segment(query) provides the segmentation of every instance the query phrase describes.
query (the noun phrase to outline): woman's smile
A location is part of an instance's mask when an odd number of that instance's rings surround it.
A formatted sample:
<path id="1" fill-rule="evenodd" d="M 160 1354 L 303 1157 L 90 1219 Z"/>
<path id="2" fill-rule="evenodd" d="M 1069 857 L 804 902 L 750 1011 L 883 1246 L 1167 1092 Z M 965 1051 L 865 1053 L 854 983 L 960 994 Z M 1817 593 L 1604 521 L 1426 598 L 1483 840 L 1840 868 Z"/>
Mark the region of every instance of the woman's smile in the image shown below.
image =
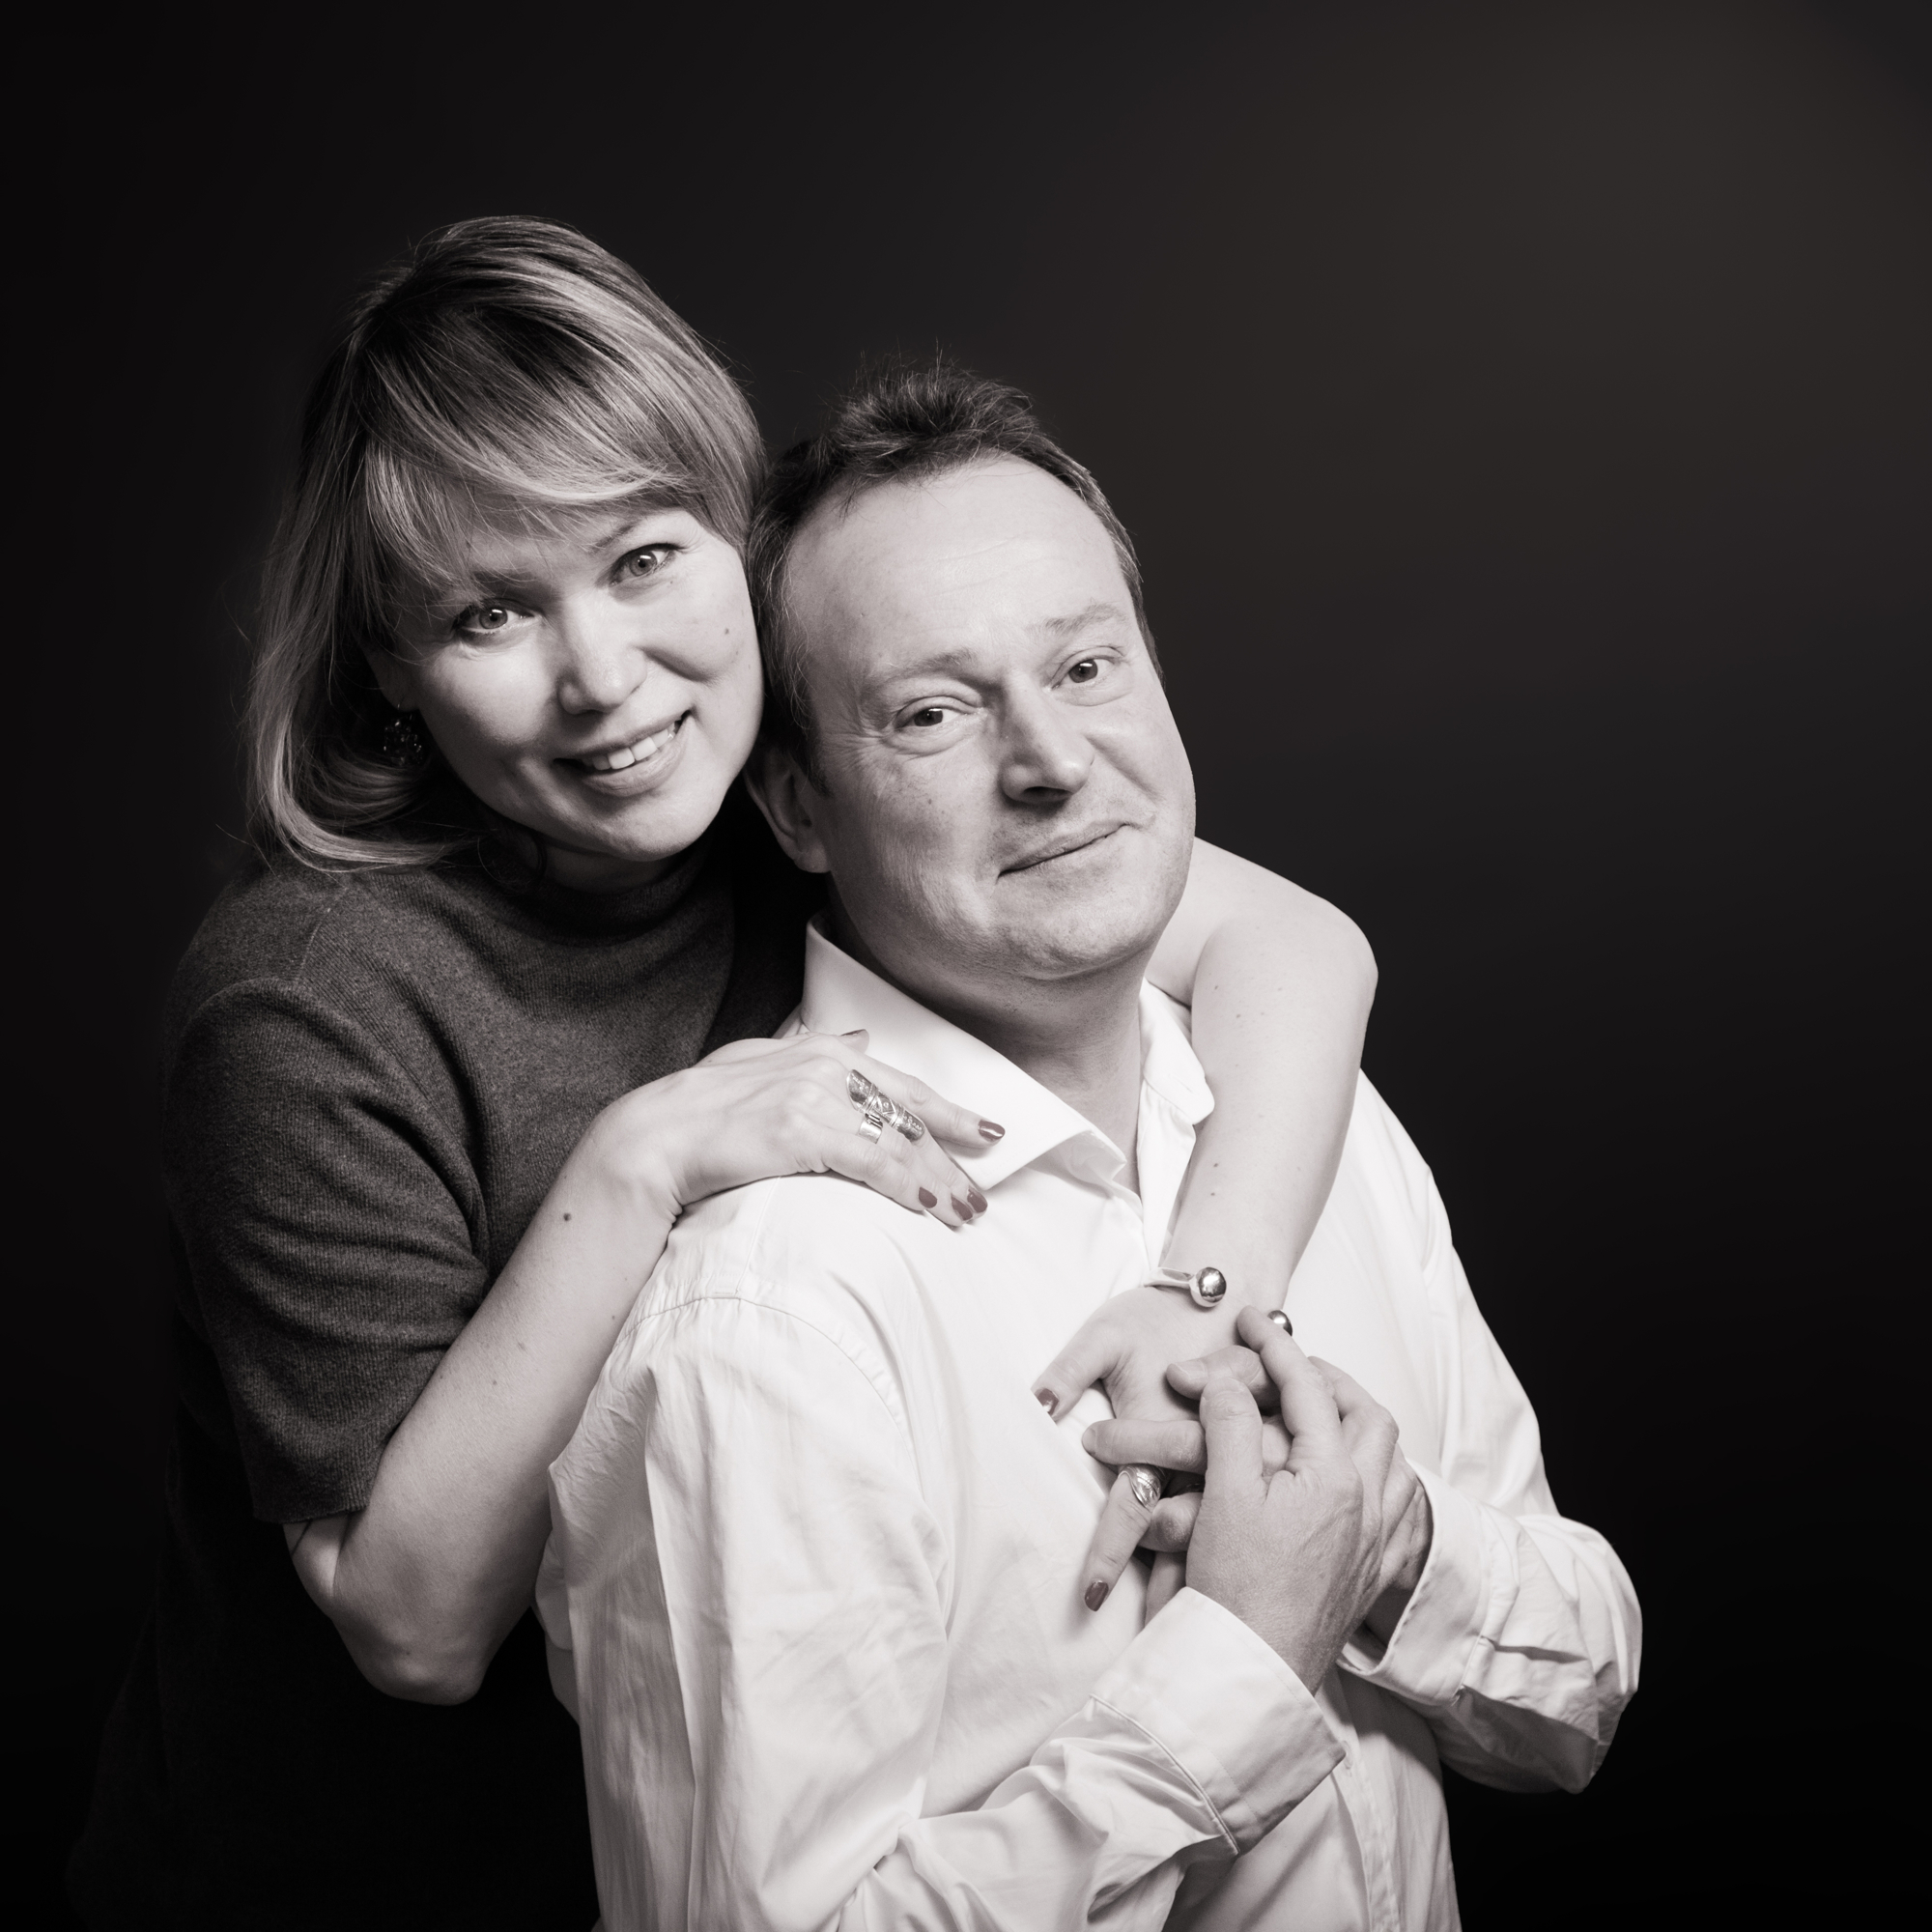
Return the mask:
<path id="1" fill-rule="evenodd" d="M 598 752 L 554 759 L 553 768 L 570 783 L 602 798 L 625 800 L 649 794 L 664 785 L 682 765 L 692 713 L 688 708 L 670 722 L 630 743 Z"/>
<path id="2" fill-rule="evenodd" d="M 669 744 L 690 713 L 686 711 L 664 725 L 610 750 L 589 752 L 561 758 L 557 762 L 585 768 L 594 773 L 614 773 L 643 763 Z"/>

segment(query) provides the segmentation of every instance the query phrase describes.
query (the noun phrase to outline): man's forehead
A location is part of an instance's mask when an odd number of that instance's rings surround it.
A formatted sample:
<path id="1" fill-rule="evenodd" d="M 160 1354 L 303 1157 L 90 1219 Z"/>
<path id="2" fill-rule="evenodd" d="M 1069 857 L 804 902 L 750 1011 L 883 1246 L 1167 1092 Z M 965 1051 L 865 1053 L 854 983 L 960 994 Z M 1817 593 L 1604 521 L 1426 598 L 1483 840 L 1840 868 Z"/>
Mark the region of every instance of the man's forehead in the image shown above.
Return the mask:
<path id="1" fill-rule="evenodd" d="M 1089 506 L 1054 477 L 1017 459 L 999 459 L 928 478 L 894 480 L 824 512 L 803 532 L 793 562 L 791 588 L 798 616 L 814 636 L 814 651 L 842 639 L 849 651 L 863 641 L 867 671 L 890 676 L 895 668 L 971 651 L 977 642 L 1030 638 L 1048 647 L 1131 617 L 1131 602 L 1111 539 Z"/>

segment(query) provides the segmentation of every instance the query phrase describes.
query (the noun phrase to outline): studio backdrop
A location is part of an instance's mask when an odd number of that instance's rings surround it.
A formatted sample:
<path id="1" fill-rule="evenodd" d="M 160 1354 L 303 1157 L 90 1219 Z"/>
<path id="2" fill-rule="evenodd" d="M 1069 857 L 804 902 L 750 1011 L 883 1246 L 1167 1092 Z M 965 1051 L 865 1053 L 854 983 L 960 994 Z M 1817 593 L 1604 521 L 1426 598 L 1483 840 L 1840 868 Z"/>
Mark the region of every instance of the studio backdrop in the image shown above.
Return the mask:
<path id="1" fill-rule="evenodd" d="M 103 1712 L 140 1623 L 158 1529 L 169 1388 L 156 1126 L 156 1018 L 172 965 L 242 849 L 235 719 L 258 576 L 306 384 L 352 292 L 413 238 L 466 214 L 528 212 L 571 220 L 630 261 L 730 359 L 775 444 L 796 438 L 866 354 L 934 349 L 1021 385 L 1108 490 L 1142 549 L 1152 623 L 1199 782 L 1202 834 L 1332 897 L 1370 934 L 1382 972 L 1367 1067 L 1435 1168 L 1480 1303 L 1538 1407 L 1558 1502 L 1617 1546 L 1645 1605 L 1644 1682 L 1599 1783 L 1579 1799 L 1503 1799 L 1450 1780 L 1458 1872 L 1471 1928 L 1531 1925 L 1547 1876 L 1582 1873 L 1604 1919 L 1757 1923 L 1882 1891 L 1903 1830 L 1903 1790 L 1862 1773 L 1891 1747 L 1873 1674 L 1900 1596 L 1889 1454 L 1914 1385 L 1906 1101 L 1922 1031 L 1911 1000 L 1932 549 L 1932 121 L 1918 9 L 1756 0 L 1551 0 L 1162 7 L 1122 4 L 652 13 L 569 6 L 484 25 L 470 9 L 405 7 L 84 31 L 41 45 L 14 395 L 34 407 L 17 576 L 27 787 L 14 814 L 24 986 L 11 1012 L 24 1264 L 11 1388 L 12 1698 L 30 1760 L 26 1880 L 48 1910 Z"/>

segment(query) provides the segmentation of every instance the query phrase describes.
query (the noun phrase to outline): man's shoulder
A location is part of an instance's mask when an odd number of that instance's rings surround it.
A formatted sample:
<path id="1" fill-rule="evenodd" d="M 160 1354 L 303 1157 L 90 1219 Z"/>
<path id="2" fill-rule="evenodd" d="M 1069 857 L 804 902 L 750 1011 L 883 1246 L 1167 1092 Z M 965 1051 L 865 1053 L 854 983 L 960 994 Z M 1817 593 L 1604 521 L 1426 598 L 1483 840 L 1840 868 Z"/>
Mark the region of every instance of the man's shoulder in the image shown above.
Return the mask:
<path id="1" fill-rule="evenodd" d="M 1438 1238 L 1441 1211 L 1430 1167 L 1395 1113 L 1365 1073 L 1358 1073 L 1355 1096 L 1340 1167 L 1330 1196 L 1330 1207 L 1343 1213 L 1366 1214 L 1383 1234 L 1414 1247 L 1426 1266 Z"/>
<path id="2" fill-rule="evenodd" d="M 638 1342 L 640 1359 L 656 1366 L 683 1356 L 753 1356 L 766 1349 L 771 1326 L 813 1331 L 872 1377 L 899 1379 L 891 1367 L 916 1320 L 918 1290 L 943 1257 L 943 1226 L 835 1173 L 773 1178 L 708 1198 L 682 1215 L 628 1325 L 626 1339 Z"/>

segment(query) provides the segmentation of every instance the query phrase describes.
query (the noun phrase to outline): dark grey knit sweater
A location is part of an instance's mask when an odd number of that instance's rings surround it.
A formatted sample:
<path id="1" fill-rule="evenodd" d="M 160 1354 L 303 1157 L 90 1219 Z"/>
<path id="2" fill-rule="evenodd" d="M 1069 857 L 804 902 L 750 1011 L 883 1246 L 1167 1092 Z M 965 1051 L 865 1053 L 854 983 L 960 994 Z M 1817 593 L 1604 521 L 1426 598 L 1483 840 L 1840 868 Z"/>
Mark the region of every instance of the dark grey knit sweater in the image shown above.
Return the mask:
<path id="1" fill-rule="evenodd" d="M 179 1263 L 179 1415 L 170 1476 L 170 1531 L 156 1614 L 110 1726 L 91 1823 L 74 1859 L 74 1891 L 91 1924 L 578 1925 L 595 1918 L 575 1728 L 551 1697 L 532 1619 L 504 1645 L 477 1700 L 455 1711 L 401 1704 L 368 1688 L 295 1577 L 278 1524 L 362 1506 L 384 1446 L 512 1251 L 572 1146 L 603 1105 L 734 1038 L 769 1034 L 800 997 L 804 923 L 818 898 L 735 798 L 713 836 L 663 879 L 620 897 L 505 888 L 475 865 L 324 878 L 297 867 L 256 869 L 222 895 L 179 968 L 164 1035 L 164 1163 Z"/>

